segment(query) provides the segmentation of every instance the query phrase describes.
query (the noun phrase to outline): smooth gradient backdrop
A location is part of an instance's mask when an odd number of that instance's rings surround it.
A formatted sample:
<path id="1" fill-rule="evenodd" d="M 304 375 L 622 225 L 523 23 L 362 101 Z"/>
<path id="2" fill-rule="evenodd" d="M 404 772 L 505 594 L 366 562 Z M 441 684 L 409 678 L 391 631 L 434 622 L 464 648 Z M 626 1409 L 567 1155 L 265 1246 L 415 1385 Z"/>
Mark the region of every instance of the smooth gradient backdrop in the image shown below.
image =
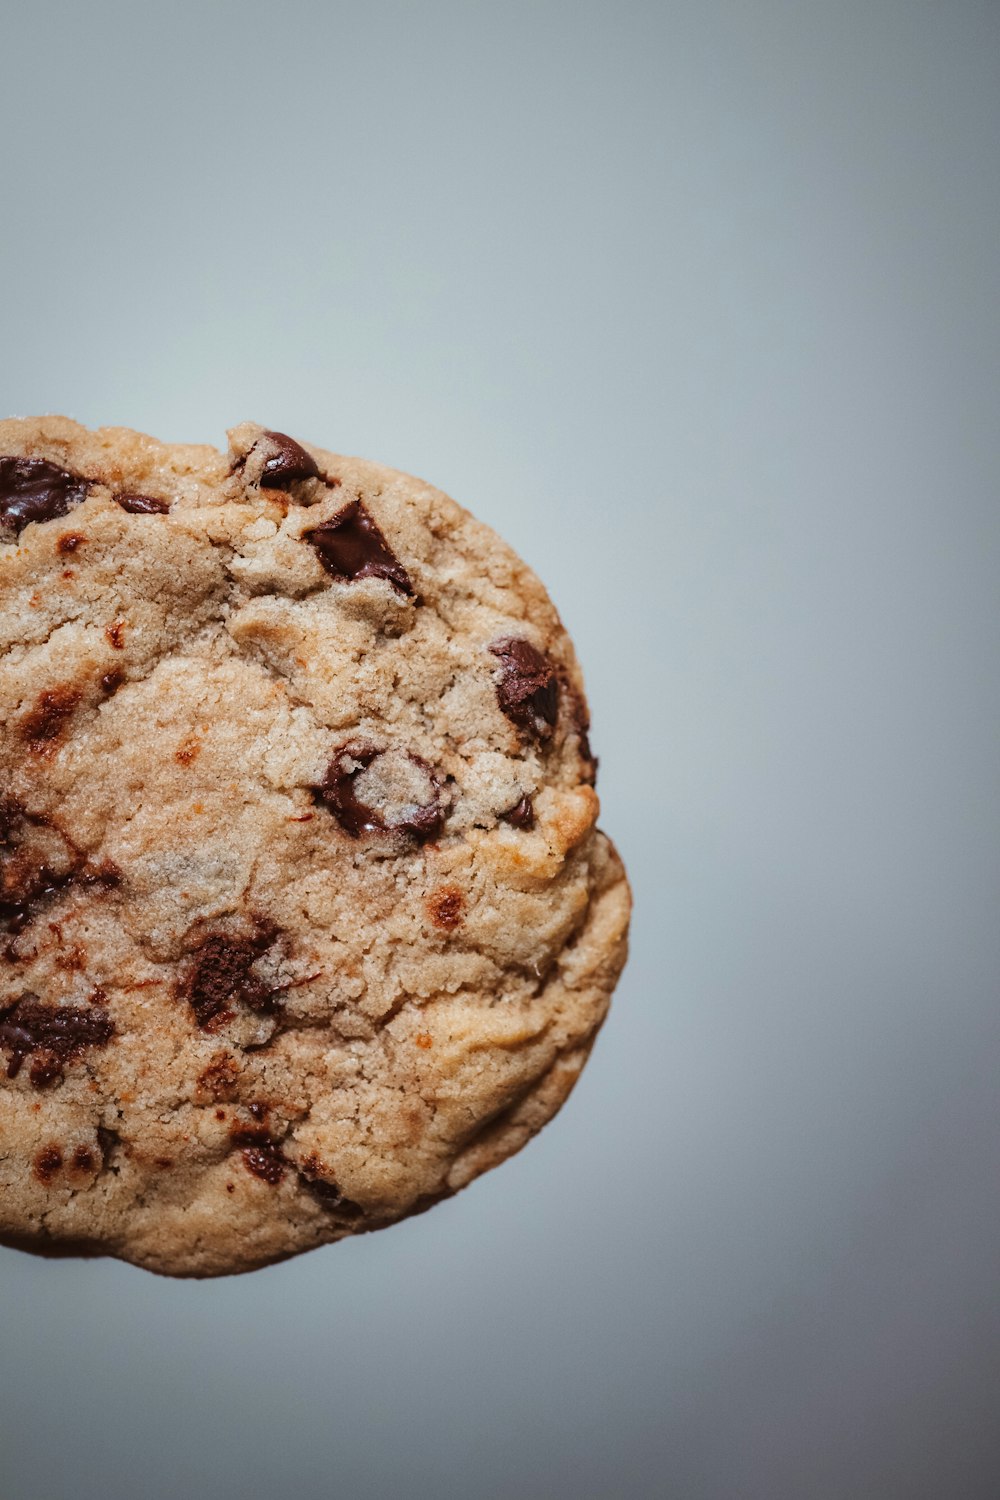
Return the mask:
<path id="1" fill-rule="evenodd" d="M 560 1118 L 519 1157 L 423 1218 L 241 1279 L 177 1284 L 113 1262 L 57 1263 L 0 1251 L 0 1497 L 4 1500 L 605 1500 L 995 1500 L 1000 1493 L 1000 1017 L 1000 678 L 1000 7 L 995 0 L 687 0 L 557 3 L 8 3 L 0 26 L 0 407 L 219 443 L 244 418 L 414 471 L 448 490 L 506 536 L 542 575 L 578 644 L 592 699 L 604 824 L 621 846 L 637 893 L 633 956 L 588 1071 Z"/>

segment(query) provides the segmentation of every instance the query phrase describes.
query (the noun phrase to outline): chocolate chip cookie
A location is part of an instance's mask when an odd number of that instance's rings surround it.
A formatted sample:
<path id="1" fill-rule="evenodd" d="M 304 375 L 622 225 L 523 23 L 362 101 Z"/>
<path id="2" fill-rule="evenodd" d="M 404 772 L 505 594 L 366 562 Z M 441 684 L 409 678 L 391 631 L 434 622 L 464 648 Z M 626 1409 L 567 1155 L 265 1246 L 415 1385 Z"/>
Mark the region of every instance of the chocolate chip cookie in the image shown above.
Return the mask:
<path id="1" fill-rule="evenodd" d="M 624 959 L 630 897 L 619 857 L 599 831 L 586 702 L 574 651 L 541 584 L 501 540 L 435 488 L 381 466 L 324 451 L 248 422 L 231 431 L 228 453 L 50 417 L 0 422 L 0 1239 L 32 1250 L 107 1253 L 166 1274 L 207 1276 L 245 1270 L 419 1212 L 514 1152 L 560 1107 L 585 1061 Z"/>

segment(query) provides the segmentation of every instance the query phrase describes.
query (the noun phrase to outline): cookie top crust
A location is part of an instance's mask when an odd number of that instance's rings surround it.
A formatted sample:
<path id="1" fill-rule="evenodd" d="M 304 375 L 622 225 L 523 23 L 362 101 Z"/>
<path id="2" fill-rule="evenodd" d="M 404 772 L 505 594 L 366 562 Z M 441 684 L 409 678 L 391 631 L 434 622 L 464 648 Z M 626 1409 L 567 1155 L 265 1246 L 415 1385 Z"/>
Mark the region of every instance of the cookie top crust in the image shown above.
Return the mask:
<path id="1" fill-rule="evenodd" d="M 450 1194 L 521 1146 L 556 1111 L 582 1067 L 624 960 L 630 898 L 619 858 L 599 831 L 584 686 L 571 644 L 542 585 L 506 544 L 442 493 L 414 478 L 247 422 L 230 431 L 228 452 L 48 417 L 0 422 L 0 1239 L 29 1248 L 107 1253 L 170 1275 L 211 1275 L 244 1270 L 398 1219 Z"/>

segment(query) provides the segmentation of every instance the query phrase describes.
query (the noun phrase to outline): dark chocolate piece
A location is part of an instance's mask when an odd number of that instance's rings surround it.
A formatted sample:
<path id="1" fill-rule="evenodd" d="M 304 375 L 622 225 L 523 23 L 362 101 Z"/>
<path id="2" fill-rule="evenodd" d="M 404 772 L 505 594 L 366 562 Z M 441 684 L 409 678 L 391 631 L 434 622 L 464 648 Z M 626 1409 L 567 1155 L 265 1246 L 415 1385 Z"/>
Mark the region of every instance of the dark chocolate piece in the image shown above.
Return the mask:
<path id="1" fill-rule="evenodd" d="M 405 570 L 393 554 L 379 528 L 360 501 L 354 500 L 335 516 L 304 534 L 316 550 L 324 569 L 337 579 L 351 581 L 369 577 L 384 578 L 403 594 L 413 598 L 414 588 Z"/>
<path id="2" fill-rule="evenodd" d="M 311 1178 L 299 1173 L 299 1179 L 302 1186 L 327 1209 L 334 1211 L 342 1217 L 357 1218 L 363 1216 L 364 1210 L 355 1202 L 344 1197 L 338 1185 L 320 1178 Z"/>
<path id="3" fill-rule="evenodd" d="M 0 1014 L 0 1046 L 11 1050 L 11 1057 L 6 1070 L 8 1078 L 17 1077 L 26 1056 L 38 1054 L 30 1072 L 31 1082 L 40 1088 L 62 1077 L 64 1064 L 88 1048 L 106 1046 L 116 1029 L 106 1011 L 97 1007 L 60 1006 L 32 999 L 23 999 Z"/>
<path id="4" fill-rule="evenodd" d="M 501 815 L 502 819 L 518 829 L 529 830 L 533 828 L 535 823 L 535 818 L 532 798 L 526 795 L 516 804 L 506 812 Z"/>
<path id="5" fill-rule="evenodd" d="M 314 790 L 349 835 L 357 839 L 362 833 L 379 830 L 384 826 L 376 812 L 359 801 L 354 794 L 354 781 L 358 774 L 369 766 L 379 753 L 375 747 L 363 744 L 349 744 L 339 750 L 329 764 L 322 783 Z"/>
<path id="6" fill-rule="evenodd" d="M 28 924 L 36 908 L 46 903 L 72 884 L 75 877 L 73 868 L 57 873 L 43 863 L 27 858 L 16 860 L 0 857 L 0 923 L 11 933 L 18 933 Z"/>
<path id="7" fill-rule="evenodd" d="M 421 842 L 440 834 L 447 810 L 440 794 L 440 784 L 437 775 L 423 759 L 407 751 L 408 758 L 427 774 L 435 790 L 435 796 L 431 803 L 415 807 L 403 819 L 387 824 L 379 811 L 370 807 L 358 799 L 355 793 L 355 779 L 383 753 L 369 744 L 351 743 L 340 748 L 329 764 L 322 783 L 312 790 L 335 816 L 343 829 L 353 838 L 376 831 L 400 831 L 408 833 Z"/>
<path id="8" fill-rule="evenodd" d="M 114 498 L 119 506 L 128 513 L 141 515 L 154 514 L 167 514 L 170 509 L 170 502 L 160 498 L 133 492 L 122 492 L 116 494 Z"/>
<path id="9" fill-rule="evenodd" d="M 265 1128 L 237 1128 L 230 1133 L 233 1145 L 241 1149 L 245 1167 L 251 1173 L 272 1186 L 281 1181 L 288 1163 L 281 1149 L 280 1143 L 272 1139 Z"/>
<path id="10" fill-rule="evenodd" d="M 20 721 L 19 732 L 33 752 L 44 755 L 51 753 L 64 734 L 69 720 L 81 700 L 82 692 L 69 684 L 41 692 L 34 706 Z"/>
<path id="11" fill-rule="evenodd" d="M 39 1151 L 36 1155 L 33 1162 L 33 1175 L 45 1186 L 49 1186 L 53 1178 L 63 1165 L 63 1159 L 61 1150 L 56 1144 L 50 1144 Z"/>
<path id="12" fill-rule="evenodd" d="M 33 1057 L 29 1069 L 29 1078 L 31 1083 L 35 1088 L 42 1089 L 62 1080 L 64 1073 L 62 1062 L 57 1054 L 48 1050 L 42 1050 Z"/>
<path id="13" fill-rule="evenodd" d="M 102 886 L 110 888 L 120 883 L 121 874 L 111 861 L 106 861 L 100 866 L 90 866 L 84 856 L 50 826 L 45 817 L 29 814 L 14 798 L 0 799 L 0 925 L 14 935 L 23 929 L 40 908 L 72 885 Z M 50 831 L 34 835 L 44 841 L 40 847 L 32 848 L 31 828 Z M 59 868 L 52 868 L 52 857 Z"/>
<path id="14" fill-rule="evenodd" d="M 505 638 L 491 643 L 489 651 L 501 661 L 502 674 L 495 687 L 501 711 L 516 725 L 540 740 L 549 739 L 558 714 L 558 676 L 554 663 L 524 638 Z"/>
<path id="15" fill-rule="evenodd" d="M 50 521 L 66 514 L 86 498 L 91 481 L 61 469 L 49 462 L 35 458 L 0 457 L 0 533 L 9 532 L 15 537 L 29 524 Z"/>
<path id="16" fill-rule="evenodd" d="M 310 1193 L 323 1207 L 332 1210 L 343 1216 L 353 1218 L 361 1216 L 364 1212 L 359 1205 L 345 1197 L 337 1184 L 321 1175 L 328 1170 L 315 1153 L 310 1153 L 297 1169 L 300 1186 Z"/>
<path id="17" fill-rule="evenodd" d="M 224 933 L 211 934 L 202 941 L 195 953 L 188 971 L 179 986 L 180 996 L 191 1005 L 198 1026 L 203 1028 L 231 1016 L 238 1005 L 256 1012 L 272 1014 L 281 1009 L 280 996 L 252 971 L 254 963 L 274 941 L 276 929 L 262 924 L 251 937 L 239 937 Z"/>
<path id="18" fill-rule="evenodd" d="M 296 441 L 284 433 L 266 430 L 264 436 L 274 450 L 264 463 L 260 481 L 261 489 L 287 489 L 292 483 L 309 478 L 320 477 L 320 470 L 312 456 Z"/>

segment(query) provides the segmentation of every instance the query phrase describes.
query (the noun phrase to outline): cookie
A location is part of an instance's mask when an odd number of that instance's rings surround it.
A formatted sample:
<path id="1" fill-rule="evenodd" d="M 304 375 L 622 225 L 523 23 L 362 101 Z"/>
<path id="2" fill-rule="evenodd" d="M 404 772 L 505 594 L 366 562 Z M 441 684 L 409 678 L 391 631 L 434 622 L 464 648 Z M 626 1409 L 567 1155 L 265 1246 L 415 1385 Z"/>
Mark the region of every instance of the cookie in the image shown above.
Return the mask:
<path id="1" fill-rule="evenodd" d="M 630 895 L 618 855 L 599 831 L 586 702 L 574 651 L 540 582 L 497 536 L 435 488 L 384 467 L 324 451 L 247 422 L 231 431 L 228 453 L 47 417 L 0 424 L 0 1239 L 33 1250 L 110 1254 L 165 1274 L 207 1276 L 246 1270 L 420 1212 L 519 1149 L 560 1107 L 585 1062 L 624 960 Z"/>

